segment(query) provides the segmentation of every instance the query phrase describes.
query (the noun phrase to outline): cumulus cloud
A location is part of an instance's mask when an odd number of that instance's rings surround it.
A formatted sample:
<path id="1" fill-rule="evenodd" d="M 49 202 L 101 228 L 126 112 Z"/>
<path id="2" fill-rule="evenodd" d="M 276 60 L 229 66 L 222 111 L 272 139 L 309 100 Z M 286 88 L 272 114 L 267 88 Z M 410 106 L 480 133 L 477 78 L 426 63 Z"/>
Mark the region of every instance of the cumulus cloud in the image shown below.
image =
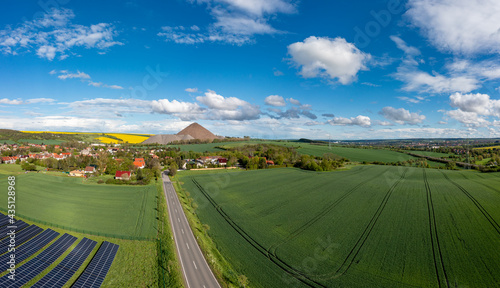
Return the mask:
<path id="1" fill-rule="evenodd" d="M 455 110 L 447 111 L 439 110 L 442 112 L 446 115 L 469 127 L 485 127 L 489 125 L 490 125 L 490 123 L 485 117 L 481 116 L 474 112 L 468 112 L 459 109 Z"/>
<path id="2" fill-rule="evenodd" d="M 283 97 L 278 95 L 271 95 L 265 98 L 265 103 L 268 105 L 277 107 L 281 107 L 286 106 L 286 105 L 285 101 Z"/>
<path id="3" fill-rule="evenodd" d="M 371 125 L 371 119 L 367 116 L 359 115 L 356 117 L 347 118 L 341 117 L 335 117 L 327 122 L 328 124 L 338 126 L 353 126 L 370 127 Z"/>
<path id="4" fill-rule="evenodd" d="M 226 97 L 219 95 L 214 91 L 208 90 L 205 94 L 205 96 L 200 96 L 196 97 L 196 100 L 209 108 L 209 112 L 205 113 L 206 119 L 217 120 L 248 120 L 260 118 L 261 113 L 260 108 L 236 97 Z"/>
<path id="5" fill-rule="evenodd" d="M 423 35 L 425 35 L 435 47 L 442 51 L 469 55 L 483 53 L 487 54 L 500 52 L 500 19 L 498 16 L 500 13 L 500 2 L 495 0 L 437 0 L 433 1 L 425 0 L 411 0 L 407 3 L 409 8 L 405 15 L 408 16 L 412 24 L 420 29 Z"/>
<path id="6" fill-rule="evenodd" d="M 151 103 L 152 111 L 156 113 L 167 114 L 200 114 L 203 110 L 199 105 L 195 103 L 186 102 L 182 102 L 175 100 L 162 99 L 158 100 L 153 100 Z"/>
<path id="7" fill-rule="evenodd" d="M 113 25 L 106 23 L 100 23 L 88 26 L 73 24 L 70 22 L 75 16 L 72 10 L 63 8 L 54 8 L 49 12 L 44 14 L 43 18 L 38 18 L 30 21 L 26 20 L 13 30 L 9 25 L 4 30 L 0 30 L 0 51 L 6 54 L 17 54 L 20 52 L 25 52 L 36 51 L 37 56 L 52 61 L 59 53 L 61 61 L 69 56 L 67 53 L 75 47 L 92 48 L 98 49 L 102 52 L 108 48 L 117 45 L 123 45 L 123 43 L 114 40 L 118 33 Z"/>
<path id="8" fill-rule="evenodd" d="M 385 107 L 378 113 L 383 116 L 387 119 L 395 122 L 402 125 L 407 124 L 411 125 L 415 125 L 423 122 L 426 118 L 424 115 L 421 115 L 417 113 L 413 113 L 403 108 L 395 109 L 397 108 L 389 107 Z"/>
<path id="9" fill-rule="evenodd" d="M 467 94 L 455 93 L 450 96 L 450 104 L 451 106 L 459 109 L 464 112 L 470 112 L 475 113 L 480 115 L 500 117 L 500 100 L 490 99 L 490 95 L 478 93 L 476 94 Z"/>
<path id="10" fill-rule="evenodd" d="M 185 91 L 190 93 L 194 93 L 198 92 L 198 88 L 186 88 Z"/>
<path id="11" fill-rule="evenodd" d="M 312 78 L 319 77 L 332 80 L 335 80 L 344 85 L 349 84 L 357 79 L 357 75 L 360 70 L 367 70 L 366 63 L 372 56 L 357 49 L 354 44 L 348 42 L 343 38 L 338 37 L 334 39 L 326 37 L 318 37 L 312 36 L 307 38 L 302 42 L 297 42 L 288 46 L 288 52 L 291 56 L 291 62 L 300 69 L 299 74 L 305 78 Z"/>

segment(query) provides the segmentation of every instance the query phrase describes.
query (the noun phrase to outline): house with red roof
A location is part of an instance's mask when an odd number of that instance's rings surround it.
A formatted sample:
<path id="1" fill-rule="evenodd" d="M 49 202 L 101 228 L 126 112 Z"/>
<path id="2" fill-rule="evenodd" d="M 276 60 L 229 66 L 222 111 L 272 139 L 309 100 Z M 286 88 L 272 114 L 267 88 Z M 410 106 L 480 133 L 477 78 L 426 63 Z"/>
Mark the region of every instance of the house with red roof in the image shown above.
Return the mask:
<path id="1" fill-rule="evenodd" d="M 85 171 L 86 174 L 90 174 L 95 173 L 96 169 L 95 171 L 95 167 L 91 166 L 86 166 Z"/>
<path id="2" fill-rule="evenodd" d="M 131 176 L 131 171 L 116 171 L 115 175 L 115 179 L 120 180 L 129 180 Z"/>
<path id="3" fill-rule="evenodd" d="M 141 169 L 145 167 L 145 163 L 144 158 L 135 158 L 135 161 L 133 163 L 135 167 Z"/>

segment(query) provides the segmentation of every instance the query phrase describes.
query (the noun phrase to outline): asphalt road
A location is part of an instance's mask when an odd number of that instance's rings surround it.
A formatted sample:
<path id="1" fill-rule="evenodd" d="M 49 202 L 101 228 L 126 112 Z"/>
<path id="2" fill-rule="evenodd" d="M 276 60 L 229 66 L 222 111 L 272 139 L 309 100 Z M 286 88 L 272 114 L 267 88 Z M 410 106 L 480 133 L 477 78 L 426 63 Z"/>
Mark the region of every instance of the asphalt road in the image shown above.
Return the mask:
<path id="1" fill-rule="evenodd" d="M 172 184 L 167 176 L 163 174 L 163 180 L 164 192 L 167 202 L 170 221 L 172 228 L 178 256 L 179 257 L 184 278 L 188 288 L 221 288 L 207 263 L 200 249 L 181 206 L 179 199 Z"/>

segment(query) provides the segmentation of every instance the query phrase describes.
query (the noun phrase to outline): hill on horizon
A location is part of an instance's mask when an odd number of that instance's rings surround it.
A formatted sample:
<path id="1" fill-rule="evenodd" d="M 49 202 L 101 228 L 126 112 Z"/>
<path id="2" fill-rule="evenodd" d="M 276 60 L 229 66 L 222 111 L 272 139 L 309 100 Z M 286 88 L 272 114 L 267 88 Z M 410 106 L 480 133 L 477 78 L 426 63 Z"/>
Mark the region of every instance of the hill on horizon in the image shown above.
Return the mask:
<path id="1" fill-rule="evenodd" d="M 155 143 L 162 144 L 167 144 L 171 143 L 175 141 L 185 141 L 197 139 L 200 140 L 209 140 L 220 139 L 221 137 L 215 135 L 207 129 L 195 122 L 191 124 L 176 134 L 161 134 L 153 136 L 142 142 L 142 144 L 151 144 Z"/>

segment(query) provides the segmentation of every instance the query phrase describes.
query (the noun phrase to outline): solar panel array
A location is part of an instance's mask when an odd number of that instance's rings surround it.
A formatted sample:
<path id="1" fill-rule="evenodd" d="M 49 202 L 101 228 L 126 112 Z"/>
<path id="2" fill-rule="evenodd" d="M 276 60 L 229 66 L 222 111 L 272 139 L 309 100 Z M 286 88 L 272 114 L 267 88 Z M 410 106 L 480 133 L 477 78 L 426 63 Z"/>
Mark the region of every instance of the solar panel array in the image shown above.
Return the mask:
<path id="1" fill-rule="evenodd" d="M 21 220 L 18 220 L 13 223 L 15 224 L 9 224 L 0 228 L 0 238 L 4 238 L 7 237 L 6 233 L 8 233 L 11 229 L 15 229 L 14 228 L 10 228 L 8 227 L 16 226 L 15 230 L 18 231 L 28 226 L 28 224 Z"/>
<path id="2" fill-rule="evenodd" d="M 9 288 L 19 288 L 35 277 L 48 267 L 58 258 L 75 242 L 77 238 L 68 234 L 64 234 L 45 250 L 31 260 L 17 268 L 16 269 L 16 274 L 15 281 L 8 278 L 9 274 L 5 275 L 0 278 L 0 287 Z"/>
<path id="3" fill-rule="evenodd" d="M 59 235 L 59 233 L 50 229 L 46 230 L 19 247 L 16 247 L 16 253 L 15 255 L 16 263 L 19 263 L 24 260 L 30 257 L 49 243 Z M 7 253 L 0 256 L 0 273 L 8 269 L 9 265 L 7 262 L 9 261 L 10 253 Z"/>
<path id="4" fill-rule="evenodd" d="M 33 237 L 43 231 L 43 229 L 35 225 L 31 225 L 15 234 L 15 240 L 16 246 L 17 246 L 32 238 Z M 0 254 L 6 253 L 7 252 L 9 247 L 8 246 L 10 242 L 10 237 L 1 240 L 0 243 Z"/>
<path id="5" fill-rule="evenodd" d="M 0 226 L 4 226 L 8 224 L 10 219 L 11 218 L 5 215 L 0 213 Z"/>
<path id="6" fill-rule="evenodd" d="M 110 268 L 119 247 L 119 245 L 104 241 L 98 251 L 95 255 L 92 260 L 77 280 L 72 287 L 96 288 L 100 287 L 106 275 Z"/>
<path id="7" fill-rule="evenodd" d="M 89 238 L 84 238 L 79 243 L 59 264 L 41 279 L 30 288 L 49 288 L 63 287 L 66 282 L 76 273 L 79 268 L 87 258 L 94 248 L 98 242 L 88 239 Z"/>

